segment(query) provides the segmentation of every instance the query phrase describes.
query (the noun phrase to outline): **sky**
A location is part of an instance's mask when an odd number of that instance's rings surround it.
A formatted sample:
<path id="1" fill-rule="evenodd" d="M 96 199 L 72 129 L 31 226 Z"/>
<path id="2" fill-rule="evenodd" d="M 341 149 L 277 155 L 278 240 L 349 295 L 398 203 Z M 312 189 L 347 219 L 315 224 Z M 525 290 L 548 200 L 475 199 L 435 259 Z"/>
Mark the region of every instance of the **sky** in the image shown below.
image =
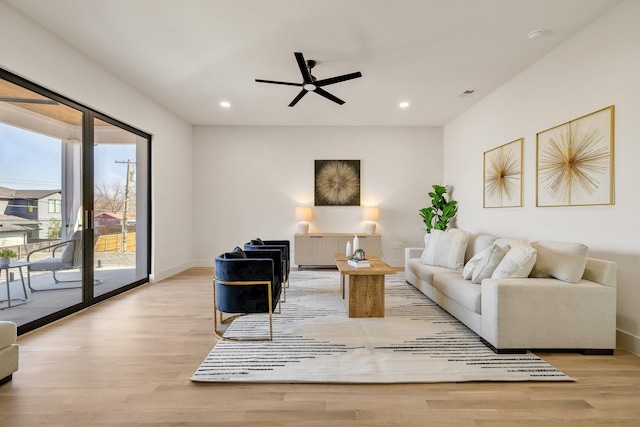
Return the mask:
<path id="1" fill-rule="evenodd" d="M 0 186 L 16 189 L 61 189 L 61 141 L 41 134 L 0 123 Z M 101 144 L 94 147 L 95 167 L 95 185 L 110 184 L 117 180 L 124 185 L 128 165 L 116 163 L 116 161 L 136 160 L 135 144 Z"/>

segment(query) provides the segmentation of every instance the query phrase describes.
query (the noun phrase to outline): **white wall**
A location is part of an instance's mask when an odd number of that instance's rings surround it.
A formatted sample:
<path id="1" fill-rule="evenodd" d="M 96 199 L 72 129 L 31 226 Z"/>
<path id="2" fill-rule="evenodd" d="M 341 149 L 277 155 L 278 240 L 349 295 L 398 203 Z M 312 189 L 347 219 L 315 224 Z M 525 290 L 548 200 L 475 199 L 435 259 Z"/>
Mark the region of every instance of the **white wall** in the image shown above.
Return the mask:
<path id="1" fill-rule="evenodd" d="M 461 228 L 504 236 L 582 242 L 590 247 L 591 256 L 618 262 L 618 303 L 617 314 L 618 346 L 640 354 L 640 229 L 637 218 L 640 207 L 638 188 L 640 181 L 640 82 L 640 2 L 626 1 L 585 29 L 459 117 L 445 126 L 444 135 L 445 182 L 455 187 L 455 194 L 460 206 L 458 224 Z M 615 206 L 536 208 L 535 166 L 536 162 L 536 133 L 605 107 L 615 104 Z M 524 208 L 482 209 L 483 152 L 521 137 L 525 138 L 524 169 Z"/>
<path id="2" fill-rule="evenodd" d="M 0 67 L 12 72 L 153 135 L 152 146 L 152 191 L 154 215 L 152 225 L 152 280 L 158 280 L 190 267 L 192 258 L 191 248 L 192 238 L 190 225 L 192 200 L 191 195 L 192 179 L 191 168 L 192 158 L 191 151 L 192 129 L 190 125 L 156 104 L 99 67 L 16 11 L 0 1 Z"/>
<path id="3" fill-rule="evenodd" d="M 292 239 L 297 227 L 294 217 L 295 207 L 302 204 L 313 205 L 314 159 L 361 159 L 361 205 L 376 205 L 381 209 L 377 230 L 382 236 L 384 260 L 395 266 L 403 266 L 403 249 L 394 249 L 393 243 L 397 241 L 406 246 L 420 246 L 424 232 L 417 210 L 428 205 L 427 194 L 432 184 L 442 182 L 442 128 L 424 127 L 196 127 L 194 131 L 194 263 L 200 266 L 212 266 L 215 256 L 257 237 L 265 239 Z M 310 232 L 364 232 L 360 207 L 314 207 Z"/>

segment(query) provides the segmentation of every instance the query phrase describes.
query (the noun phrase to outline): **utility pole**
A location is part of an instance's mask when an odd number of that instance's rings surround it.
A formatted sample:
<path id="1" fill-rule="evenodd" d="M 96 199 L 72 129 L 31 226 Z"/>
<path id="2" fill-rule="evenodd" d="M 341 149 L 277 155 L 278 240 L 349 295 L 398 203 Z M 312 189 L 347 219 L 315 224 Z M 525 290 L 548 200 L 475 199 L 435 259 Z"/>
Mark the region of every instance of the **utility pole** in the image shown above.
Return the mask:
<path id="1" fill-rule="evenodd" d="M 115 161 L 116 164 L 127 164 L 126 183 L 125 188 L 125 192 L 124 209 L 122 223 L 122 253 L 126 252 L 127 225 L 127 216 L 129 208 L 129 191 L 131 180 L 132 170 L 132 165 L 135 165 L 135 161 L 129 159 L 125 161 Z"/>

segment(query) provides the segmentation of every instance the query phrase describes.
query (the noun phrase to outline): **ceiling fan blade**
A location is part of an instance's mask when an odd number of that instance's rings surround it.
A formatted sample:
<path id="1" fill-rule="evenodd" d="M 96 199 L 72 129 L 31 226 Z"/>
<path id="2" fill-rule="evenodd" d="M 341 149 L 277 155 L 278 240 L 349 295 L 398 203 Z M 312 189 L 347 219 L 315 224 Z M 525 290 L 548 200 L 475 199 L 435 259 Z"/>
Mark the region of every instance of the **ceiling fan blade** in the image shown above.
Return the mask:
<path id="1" fill-rule="evenodd" d="M 302 90 L 292 101 L 288 106 L 291 107 L 295 106 L 300 99 L 308 92 L 306 89 L 302 89 Z"/>
<path id="2" fill-rule="evenodd" d="M 294 53 L 303 78 L 304 83 L 312 83 L 313 80 L 310 72 L 306 62 L 302 53 L 298 52 Z"/>
<path id="3" fill-rule="evenodd" d="M 313 83 L 315 86 L 319 87 L 337 83 L 348 80 L 358 78 L 363 76 L 360 72 L 356 72 L 352 73 L 330 78 L 319 80 Z"/>
<path id="4" fill-rule="evenodd" d="M 303 83 L 296 83 L 288 82 L 276 81 L 259 79 L 255 79 L 256 82 L 266 83 L 275 84 L 285 85 L 294 86 L 303 86 Z"/>
<path id="5" fill-rule="evenodd" d="M 317 86 L 314 92 L 340 105 L 344 104 L 345 102 L 321 88 Z"/>
<path id="6" fill-rule="evenodd" d="M 54 105 L 58 105 L 58 102 L 50 99 L 40 99 L 26 98 L 8 97 L 0 96 L 0 102 L 18 103 L 39 104 Z"/>

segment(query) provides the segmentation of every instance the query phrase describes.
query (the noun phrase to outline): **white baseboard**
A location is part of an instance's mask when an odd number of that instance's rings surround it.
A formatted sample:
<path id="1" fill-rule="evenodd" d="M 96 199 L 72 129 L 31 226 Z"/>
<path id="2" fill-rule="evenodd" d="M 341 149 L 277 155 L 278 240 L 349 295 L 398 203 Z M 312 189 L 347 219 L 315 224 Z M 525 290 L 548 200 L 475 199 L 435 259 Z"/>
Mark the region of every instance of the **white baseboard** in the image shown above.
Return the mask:
<path id="1" fill-rule="evenodd" d="M 161 270 L 156 270 L 154 273 L 150 274 L 150 281 L 151 283 L 160 281 L 167 278 L 193 267 L 193 262 L 186 262 L 181 264 L 180 264 L 167 269 Z"/>
<path id="2" fill-rule="evenodd" d="M 637 355 L 640 355 L 640 337 L 631 334 L 617 329 L 616 337 L 616 341 L 617 347 L 627 350 Z"/>
<path id="3" fill-rule="evenodd" d="M 195 259 L 197 260 L 193 260 L 192 265 L 193 263 L 192 268 L 193 267 L 202 268 L 200 267 L 213 268 L 214 266 L 214 262 L 216 262 L 212 259 Z"/>

